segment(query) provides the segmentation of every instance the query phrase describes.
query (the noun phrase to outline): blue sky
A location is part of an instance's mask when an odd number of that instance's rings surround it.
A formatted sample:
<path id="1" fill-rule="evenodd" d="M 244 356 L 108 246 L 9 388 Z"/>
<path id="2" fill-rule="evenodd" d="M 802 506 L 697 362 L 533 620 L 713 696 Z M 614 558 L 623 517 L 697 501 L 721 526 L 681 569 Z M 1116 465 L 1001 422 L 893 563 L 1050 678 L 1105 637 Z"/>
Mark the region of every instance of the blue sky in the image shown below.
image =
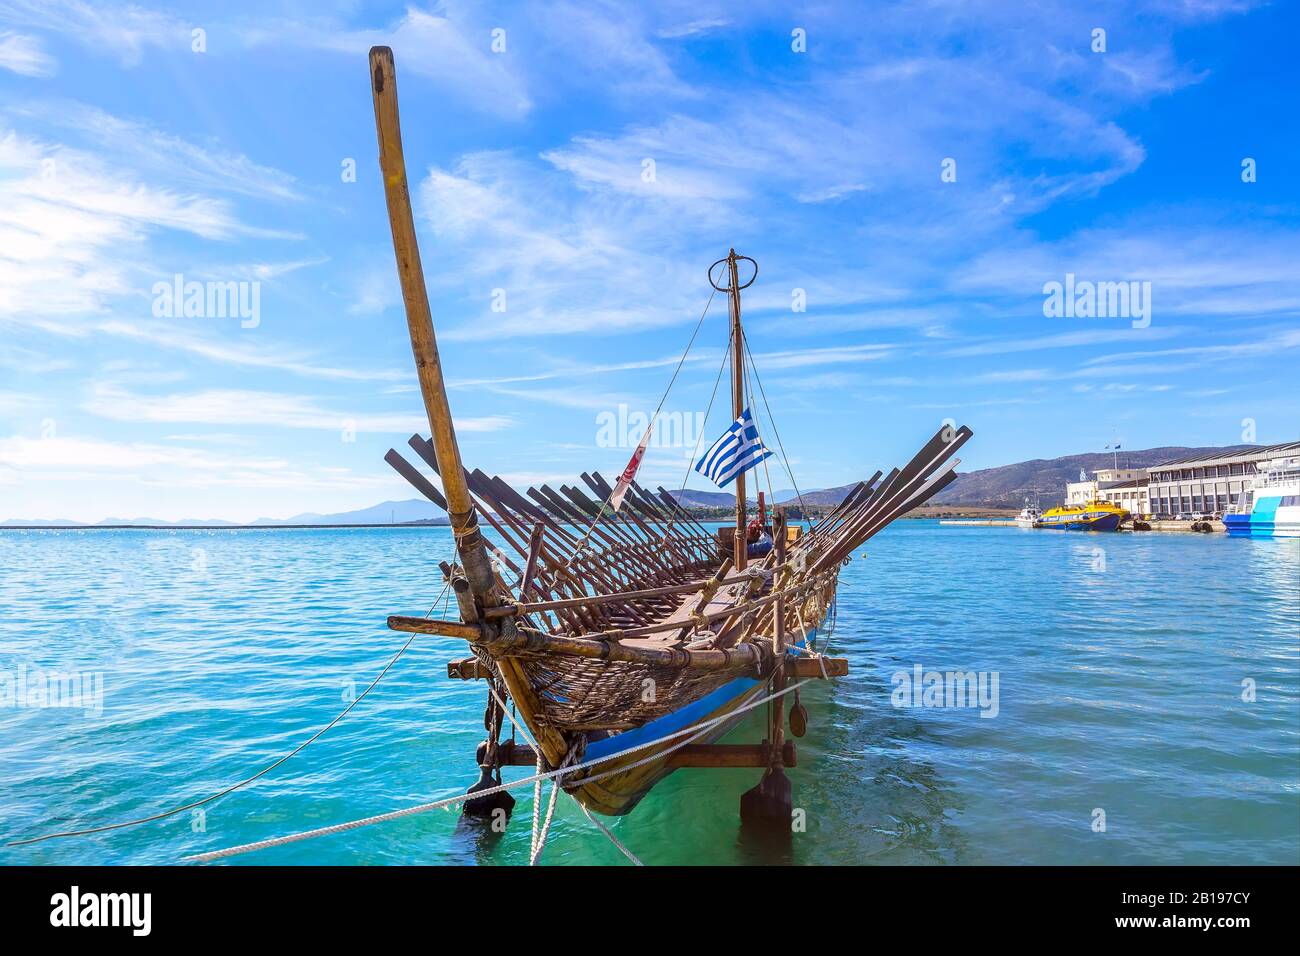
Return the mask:
<path id="1" fill-rule="evenodd" d="M 378 174 L 366 52 L 376 42 L 393 46 L 397 60 L 406 151 L 432 304 L 466 462 L 521 484 L 622 468 L 630 450 L 598 441 L 597 415 L 654 408 L 709 293 L 704 269 L 733 245 L 762 268 L 744 303 L 750 346 L 801 487 L 840 485 L 906 459 L 947 418 L 973 427 L 962 469 L 1123 446 L 1237 444 L 1249 418 L 1261 443 L 1297 438 L 1300 284 L 1294 7 L 1243 2 L 1073 3 L 726 4 L 310 3 L 134 4 L 0 1 L 0 518 L 252 518 L 350 509 L 413 494 L 381 459 L 422 424 Z M 1069 274 L 1093 282 L 1150 282 L 1150 320 L 1045 316 L 1044 286 Z M 258 283 L 258 320 L 159 314 L 156 284 L 186 281 Z M 716 301 L 665 409 L 691 417 L 706 410 L 725 339 L 725 310 Z M 642 469 L 648 481 L 680 485 L 691 448 L 652 448 Z M 729 420 L 721 401 L 705 425 L 705 445 Z M 1244 159 L 1255 160 L 1256 182 L 1242 182 Z"/>

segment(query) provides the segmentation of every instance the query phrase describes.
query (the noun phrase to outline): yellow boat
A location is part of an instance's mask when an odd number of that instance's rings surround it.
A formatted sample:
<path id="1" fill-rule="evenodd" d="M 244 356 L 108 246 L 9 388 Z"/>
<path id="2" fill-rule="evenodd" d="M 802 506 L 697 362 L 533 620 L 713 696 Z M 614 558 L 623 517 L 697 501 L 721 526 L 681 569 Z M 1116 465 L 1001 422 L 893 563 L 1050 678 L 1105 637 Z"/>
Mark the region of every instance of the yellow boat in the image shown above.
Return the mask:
<path id="1" fill-rule="evenodd" d="M 1127 510 L 1107 501 L 1101 500 L 1094 500 L 1085 505 L 1071 506 L 1060 506 L 1049 509 L 1041 517 L 1039 527 L 1069 530 L 1115 531 L 1130 514 Z"/>

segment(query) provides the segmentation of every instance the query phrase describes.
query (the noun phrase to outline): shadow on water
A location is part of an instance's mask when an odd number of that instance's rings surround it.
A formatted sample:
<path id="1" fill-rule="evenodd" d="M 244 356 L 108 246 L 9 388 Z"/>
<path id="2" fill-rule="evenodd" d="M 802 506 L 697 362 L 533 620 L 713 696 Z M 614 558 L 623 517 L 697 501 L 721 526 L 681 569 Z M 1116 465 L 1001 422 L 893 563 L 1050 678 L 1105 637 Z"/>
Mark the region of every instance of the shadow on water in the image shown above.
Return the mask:
<path id="1" fill-rule="evenodd" d="M 516 814 L 508 813 L 506 828 L 494 827 L 492 818 L 460 815 L 454 828 L 451 839 L 467 856 L 466 862 L 472 862 L 478 865 L 488 865 L 501 863 L 499 853 L 509 825 L 517 825 Z M 528 823 L 525 815 L 524 824 Z"/>
<path id="2" fill-rule="evenodd" d="M 790 827 L 777 828 L 745 822 L 740 822 L 738 827 L 736 845 L 739 863 L 746 865 L 790 865 L 795 863 L 794 846 L 795 835 Z"/>

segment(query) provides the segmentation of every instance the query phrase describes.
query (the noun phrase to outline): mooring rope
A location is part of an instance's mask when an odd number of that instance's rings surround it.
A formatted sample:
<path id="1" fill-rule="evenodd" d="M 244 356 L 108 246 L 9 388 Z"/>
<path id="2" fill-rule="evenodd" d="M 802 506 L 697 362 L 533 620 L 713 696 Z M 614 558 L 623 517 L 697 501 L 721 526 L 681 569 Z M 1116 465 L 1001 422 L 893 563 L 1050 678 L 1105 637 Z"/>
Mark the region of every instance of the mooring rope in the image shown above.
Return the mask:
<path id="1" fill-rule="evenodd" d="M 597 819 L 586 806 L 574 799 L 589 821 L 594 825 L 636 866 L 644 865 L 616 836 L 613 832 Z"/>
<path id="2" fill-rule="evenodd" d="M 154 822 L 209 803 L 248 785 L 280 766 L 325 734 L 351 712 L 378 684 L 419 635 L 413 633 L 403 646 L 394 654 L 371 684 L 340 713 L 324 727 L 293 750 L 251 776 L 209 796 L 172 809 L 145 817 L 97 827 L 53 833 L 7 843 L 7 846 L 23 846 L 58 838 L 89 835 Z M 450 585 L 450 581 L 444 587 L 444 594 Z M 442 598 L 441 594 L 433 606 Z"/>
<path id="3" fill-rule="evenodd" d="M 532 815 L 532 825 L 530 841 L 530 866 L 535 858 L 538 834 L 540 827 L 540 810 L 542 799 L 542 775 L 544 771 L 544 757 L 539 747 L 535 749 L 536 758 L 535 769 L 536 781 L 534 785 Z"/>
<path id="4" fill-rule="evenodd" d="M 574 795 L 566 791 L 567 795 L 580 807 L 589 820 L 603 832 L 611 841 L 634 865 L 642 866 L 641 861 L 617 839 L 611 831 L 598 821 Z M 540 855 L 540 850 L 537 846 L 538 820 L 541 782 L 539 778 L 534 791 L 533 829 L 530 850 L 530 865 L 535 865 L 537 859 Z M 537 772 L 541 772 L 543 764 L 543 756 L 540 748 L 527 727 L 518 721 L 513 713 L 506 713 L 512 725 L 512 736 L 517 729 L 537 754 Z M 494 687 L 489 683 L 489 693 L 505 713 L 504 706 Z M 552 809 L 556 794 L 555 779 L 553 783 L 552 796 Z M 577 752 L 572 749 L 566 758 L 566 762 Z"/>
<path id="5" fill-rule="evenodd" d="M 684 746 L 713 727 L 784 694 L 790 693 L 814 679 L 808 678 L 775 693 L 750 701 L 730 712 L 654 740 L 638 744 L 616 753 L 592 759 L 570 767 L 555 770 L 475 792 L 473 796 L 478 798 L 532 784 L 539 778 L 543 780 L 574 773 L 689 734 L 694 736 L 628 766 L 583 779 L 584 784 L 613 774 L 622 773 L 667 755 Z M 468 798 L 466 794 L 458 794 L 451 797 L 355 820 L 227 848 L 183 857 L 182 862 L 204 863 L 250 852 L 337 833 L 462 804 Z"/>

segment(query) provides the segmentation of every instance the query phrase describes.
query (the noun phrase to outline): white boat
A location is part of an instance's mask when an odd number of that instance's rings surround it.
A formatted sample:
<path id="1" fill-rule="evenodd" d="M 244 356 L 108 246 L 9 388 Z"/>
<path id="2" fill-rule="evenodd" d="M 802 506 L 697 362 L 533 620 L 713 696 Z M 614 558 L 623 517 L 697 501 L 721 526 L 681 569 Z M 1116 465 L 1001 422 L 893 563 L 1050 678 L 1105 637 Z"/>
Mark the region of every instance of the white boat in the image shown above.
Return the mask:
<path id="1" fill-rule="evenodd" d="M 1232 510 L 1224 515 L 1223 520 L 1229 536 L 1271 537 L 1300 537 L 1300 456 L 1271 460 L 1261 466 L 1258 474 L 1248 487 L 1243 490 Z"/>
<path id="2" fill-rule="evenodd" d="M 1042 510 L 1035 502 L 1032 506 L 1026 498 L 1025 505 L 1017 516 L 1015 522 L 1018 527 L 1027 528 L 1036 528 L 1041 526 Z"/>

